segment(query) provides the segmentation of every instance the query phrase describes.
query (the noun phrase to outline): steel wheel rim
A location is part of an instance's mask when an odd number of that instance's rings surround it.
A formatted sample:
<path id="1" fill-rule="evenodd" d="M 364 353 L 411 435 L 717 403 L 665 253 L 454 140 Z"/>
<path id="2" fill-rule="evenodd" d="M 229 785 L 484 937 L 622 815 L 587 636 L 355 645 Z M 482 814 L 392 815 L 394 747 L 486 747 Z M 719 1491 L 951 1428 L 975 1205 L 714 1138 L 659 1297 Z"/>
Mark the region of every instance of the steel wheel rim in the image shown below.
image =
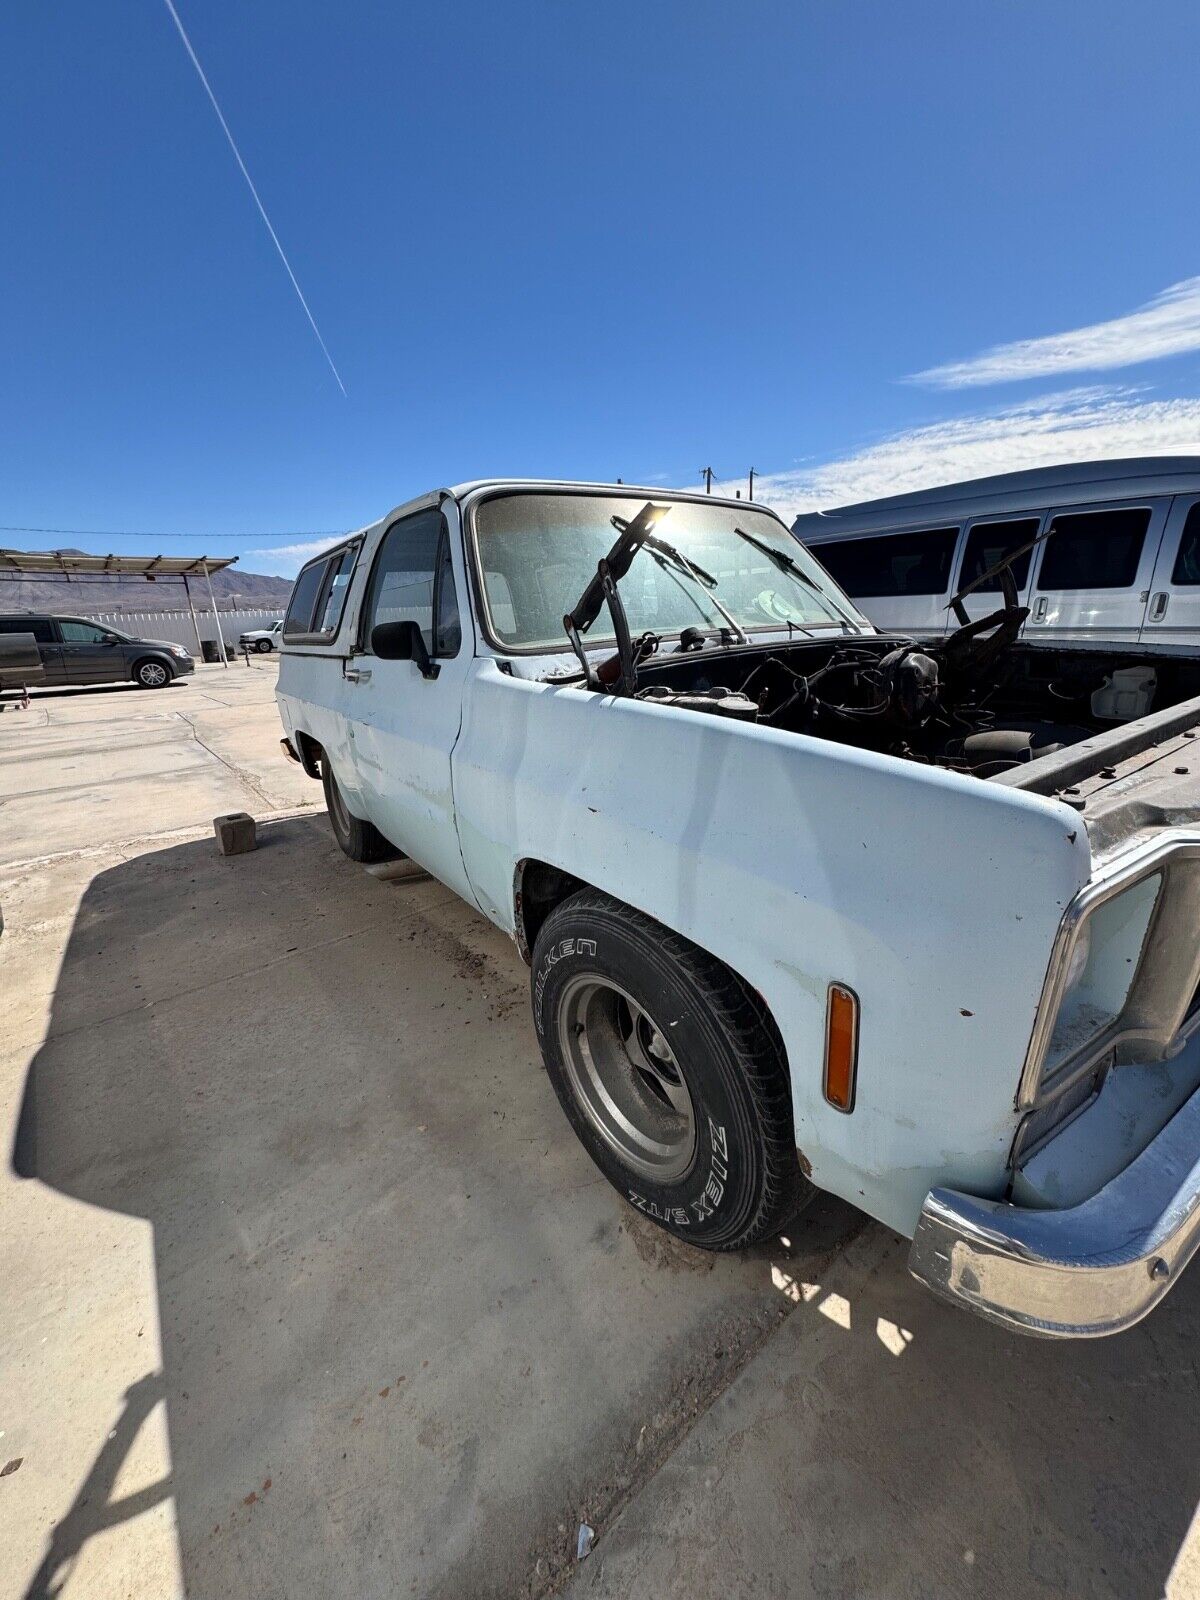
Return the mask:
<path id="1" fill-rule="evenodd" d="M 568 982 L 559 1009 L 558 1035 L 561 1053 L 576 1105 L 605 1143 L 623 1162 L 645 1176 L 660 1182 L 676 1179 L 689 1168 L 696 1145 L 696 1117 L 687 1084 L 666 1035 L 642 1005 L 621 987 L 595 974 L 579 974 Z"/>
<path id="2" fill-rule="evenodd" d="M 143 682 L 151 686 L 161 686 L 166 680 L 166 669 L 158 663 L 147 663 L 141 669 L 139 675 Z"/>
<path id="3" fill-rule="evenodd" d="M 335 831 L 342 837 L 347 837 L 349 833 L 349 813 L 334 774 L 330 769 L 328 801 L 331 817 Z"/>

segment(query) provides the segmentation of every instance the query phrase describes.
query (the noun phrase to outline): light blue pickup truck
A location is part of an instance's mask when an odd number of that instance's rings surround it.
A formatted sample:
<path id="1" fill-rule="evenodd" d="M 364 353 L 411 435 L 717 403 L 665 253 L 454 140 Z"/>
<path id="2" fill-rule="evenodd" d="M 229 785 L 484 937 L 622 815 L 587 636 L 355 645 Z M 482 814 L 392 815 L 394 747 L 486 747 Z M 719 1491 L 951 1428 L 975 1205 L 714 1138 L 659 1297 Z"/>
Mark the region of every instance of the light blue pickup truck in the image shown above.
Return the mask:
<path id="1" fill-rule="evenodd" d="M 768 508 L 740 500 L 580 483 L 479 482 L 433 492 L 395 510 L 305 566 L 284 620 L 278 695 L 287 751 L 324 784 L 335 838 L 358 861 L 406 853 L 506 931 L 530 963 L 533 1017 L 549 1077 L 577 1136 L 626 1201 L 678 1237 L 710 1250 L 741 1248 L 784 1226 L 815 1187 L 836 1193 L 912 1239 L 911 1270 L 936 1291 L 1010 1326 L 1045 1335 L 1098 1335 L 1126 1328 L 1161 1299 L 1200 1239 L 1200 663 L 1197 651 L 1025 640 L 1009 554 L 951 602 L 955 624 L 929 639 L 877 632 Z"/>

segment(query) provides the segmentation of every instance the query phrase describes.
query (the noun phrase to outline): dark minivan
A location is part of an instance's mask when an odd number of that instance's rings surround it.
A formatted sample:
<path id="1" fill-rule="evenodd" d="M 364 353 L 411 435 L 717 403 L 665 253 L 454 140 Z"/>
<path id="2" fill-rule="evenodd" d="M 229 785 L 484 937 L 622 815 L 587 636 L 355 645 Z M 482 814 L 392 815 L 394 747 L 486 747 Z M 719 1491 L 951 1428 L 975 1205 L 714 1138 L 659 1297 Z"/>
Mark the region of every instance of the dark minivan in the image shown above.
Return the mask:
<path id="1" fill-rule="evenodd" d="M 84 685 L 131 680 L 144 688 L 162 688 L 176 677 L 194 672 L 194 659 L 184 647 L 169 641 L 139 639 L 83 618 L 37 614 L 0 614 L 0 635 L 32 634 L 37 644 L 43 668 L 42 686 Z"/>

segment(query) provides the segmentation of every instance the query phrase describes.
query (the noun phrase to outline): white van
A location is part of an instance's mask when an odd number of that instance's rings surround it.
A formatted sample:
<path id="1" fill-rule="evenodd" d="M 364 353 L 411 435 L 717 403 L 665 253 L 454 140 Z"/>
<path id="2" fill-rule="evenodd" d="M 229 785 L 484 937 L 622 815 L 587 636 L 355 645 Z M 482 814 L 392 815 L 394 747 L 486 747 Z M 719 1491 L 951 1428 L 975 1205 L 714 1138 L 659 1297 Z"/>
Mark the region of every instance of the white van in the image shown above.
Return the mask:
<path id="1" fill-rule="evenodd" d="M 1018 559 L 1013 568 L 1021 603 L 1029 608 L 1023 637 L 1140 644 L 1200 644 L 1200 457 L 1149 457 L 1075 464 L 995 476 L 799 516 L 793 531 L 876 626 L 889 630 L 940 636 L 956 623 L 950 604 L 955 594 L 1006 555 L 1041 540 Z M 970 618 L 981 617 L 999 606 L 999 580 L 993 578 L 962 601 Z"/>

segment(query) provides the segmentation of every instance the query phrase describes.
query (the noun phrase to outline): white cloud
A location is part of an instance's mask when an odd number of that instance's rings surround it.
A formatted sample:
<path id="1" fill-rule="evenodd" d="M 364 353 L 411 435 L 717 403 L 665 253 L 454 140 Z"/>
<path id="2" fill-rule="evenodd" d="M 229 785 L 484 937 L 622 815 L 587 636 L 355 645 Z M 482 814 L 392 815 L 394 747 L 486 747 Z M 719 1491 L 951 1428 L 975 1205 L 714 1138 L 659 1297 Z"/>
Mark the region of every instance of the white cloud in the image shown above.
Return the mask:
<path id="1" fill-rule="evenodd" d="M 1137 389 L 1088 387 L 1066 391 L 999 410 L 939 422 L 901 432 L 834 460 L 756 478 L 755 495 L 786 516 L 998 473 L 1063 463 L 1145 455 L 1200 454 L 1200 399 L 1148 400 Z M 745 485 L 735 480 L 719 489 L 730 494 Z"/>
<path id="2" fill-rule="evenodd" d="M 241 553 L 242 563 L 248 557 L 255 557 L 259 568 L 264 568 L 270 574 L 293 576 L 304 561 L 339 542 L 344 535 L 336 534 L 314 540 L 246 550 Z"/>
<path id="3" fill-rule="evenodd" d="M 967 360 L 936 366 L 913 375 L 908 381 L 951 389 L 1036 378 L 1060 373 L 1109 370 L 1200 349 L 1200 277 L 1192 277 L 1166 289 L 1147 304 L 1123 317 L 1057 334 L 995 346 Z"/>

